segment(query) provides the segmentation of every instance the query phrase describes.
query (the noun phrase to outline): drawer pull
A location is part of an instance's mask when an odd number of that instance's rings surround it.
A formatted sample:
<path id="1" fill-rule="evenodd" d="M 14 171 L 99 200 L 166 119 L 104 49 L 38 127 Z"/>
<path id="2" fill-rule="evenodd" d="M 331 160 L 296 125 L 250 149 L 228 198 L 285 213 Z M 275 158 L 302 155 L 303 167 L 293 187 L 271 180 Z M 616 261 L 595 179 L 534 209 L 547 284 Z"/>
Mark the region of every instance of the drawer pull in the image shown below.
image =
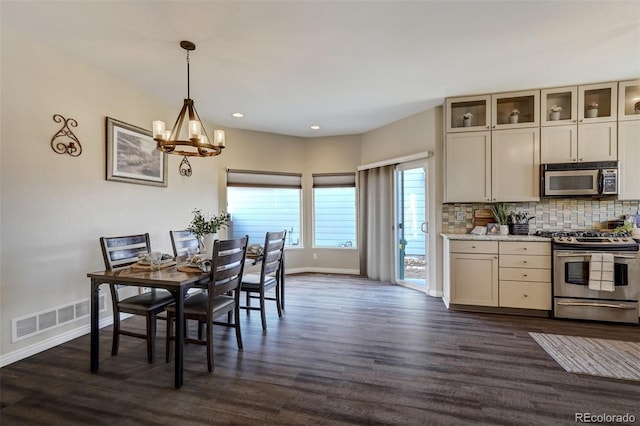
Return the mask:
<path id="1" fill-rule="evenodd" d="M 526 294 L 524 294 L 524 297 L 526 298 L 529 296 Z"/>
<path id="2" fill-rule="evenodd" d="M 523 277 L 528 277 L 528 274 L 523 274 Z"/>

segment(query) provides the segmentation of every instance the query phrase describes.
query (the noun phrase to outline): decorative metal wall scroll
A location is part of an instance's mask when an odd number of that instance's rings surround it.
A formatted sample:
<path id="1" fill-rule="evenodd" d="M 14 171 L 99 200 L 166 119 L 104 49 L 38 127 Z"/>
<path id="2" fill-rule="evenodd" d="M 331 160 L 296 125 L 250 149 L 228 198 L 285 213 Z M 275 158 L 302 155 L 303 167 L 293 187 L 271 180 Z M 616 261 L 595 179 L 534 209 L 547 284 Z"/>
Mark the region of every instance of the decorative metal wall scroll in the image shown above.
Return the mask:
<path id="1" fill-rule="evenodd" d="M 59 114 L 54 114 L 53 119 L 56 123 L 60 123 L 64 122 L 64 124 L 60 130 L 55 134 L 51 140 L 51 146 L 54 151 L 59 154 L 68 154 L 73 157 L 79 156 L 82 152 L 82 147 L 79 140 L 69 127 L 77 127 L 78 124 L 76 120 L 72 118 L 67 119 Z M 72 140 L 68 141 L 56 140 L 56 139 L 65 137 Z"/>
<path id="2" fill-rule="evenodd" d="M 184 156 L 179 166 L 179 170 L 181 175 L 183 176 L 190 177 L 192 174 L 192 169 L 189 161 L 188 160 L 187 156 Z"/>

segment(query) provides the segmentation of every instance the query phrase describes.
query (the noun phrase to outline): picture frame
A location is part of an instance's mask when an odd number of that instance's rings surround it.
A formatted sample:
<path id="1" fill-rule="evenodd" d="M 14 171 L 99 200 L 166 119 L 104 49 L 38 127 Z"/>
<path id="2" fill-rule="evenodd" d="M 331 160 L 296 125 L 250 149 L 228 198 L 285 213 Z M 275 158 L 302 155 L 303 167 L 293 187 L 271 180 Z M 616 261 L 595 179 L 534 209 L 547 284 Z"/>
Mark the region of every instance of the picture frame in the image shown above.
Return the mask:
<path id="1" fill-rule="evenodd" d="M 495 235 L 500 234 L 500 225 L 496 223 L 488 223 L 487 226 L 487 230 L 486 234 L 489 235 Z"/>
<path id="2" fill-rule="evenodd" d="M 120 182 L 167 187 L 167 169 L 168 159 L 167 154 L 156 149 L 156 143 L 153 139 L 151 131 L 121 121 L 110 117 L 106 117 L 106 180 Z"/>

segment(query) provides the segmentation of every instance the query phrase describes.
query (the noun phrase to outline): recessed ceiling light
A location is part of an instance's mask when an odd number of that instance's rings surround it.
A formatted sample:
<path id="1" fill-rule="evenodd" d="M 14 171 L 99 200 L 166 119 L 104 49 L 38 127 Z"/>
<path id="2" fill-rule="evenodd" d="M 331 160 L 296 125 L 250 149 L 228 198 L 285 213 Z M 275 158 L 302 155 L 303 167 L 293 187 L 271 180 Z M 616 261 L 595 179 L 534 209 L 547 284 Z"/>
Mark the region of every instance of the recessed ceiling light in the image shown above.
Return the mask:
<path id="1" fill-rule="evenodd" d="M 310 128 L 312 130 L 319 130 L 320 128 L 320 126 L 318 125 L 311 125 Z"/>
<path id="2" fill-rule="evenodd" d="M 244 117 L 244 114 L 240 112 L 235 112 L 231 114 L 232 116 L 232 117 L 236 118 L 240 118 Z"/>

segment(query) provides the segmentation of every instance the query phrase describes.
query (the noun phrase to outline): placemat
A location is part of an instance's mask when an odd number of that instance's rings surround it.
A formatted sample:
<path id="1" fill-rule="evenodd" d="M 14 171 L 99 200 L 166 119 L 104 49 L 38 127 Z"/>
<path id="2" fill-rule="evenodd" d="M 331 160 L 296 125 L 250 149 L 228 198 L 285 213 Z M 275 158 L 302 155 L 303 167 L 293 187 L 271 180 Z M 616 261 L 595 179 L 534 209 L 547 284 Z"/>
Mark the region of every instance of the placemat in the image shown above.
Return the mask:
<path id="1" fill-rule="evenodd" d="M 177 268 L 177 270 L 181 272 L 196 273 L 201 273 L 202 271 L 199 267 L 195 266 L 187 265 L 179 265 Z"/>
<path id="2" fill-rule="evenodd" d="M 151 265 L 142 264 L 138 263 L 135 263 L 131 265 L 131 269 L 144 270 L 148 271 L 152 270 L 152 269 Z M 173 266 L 174 266 L 178 263 L 174 260 L 170 260 L 164 262 L 160 264 L 160 269 L 167 268 Z"/>

